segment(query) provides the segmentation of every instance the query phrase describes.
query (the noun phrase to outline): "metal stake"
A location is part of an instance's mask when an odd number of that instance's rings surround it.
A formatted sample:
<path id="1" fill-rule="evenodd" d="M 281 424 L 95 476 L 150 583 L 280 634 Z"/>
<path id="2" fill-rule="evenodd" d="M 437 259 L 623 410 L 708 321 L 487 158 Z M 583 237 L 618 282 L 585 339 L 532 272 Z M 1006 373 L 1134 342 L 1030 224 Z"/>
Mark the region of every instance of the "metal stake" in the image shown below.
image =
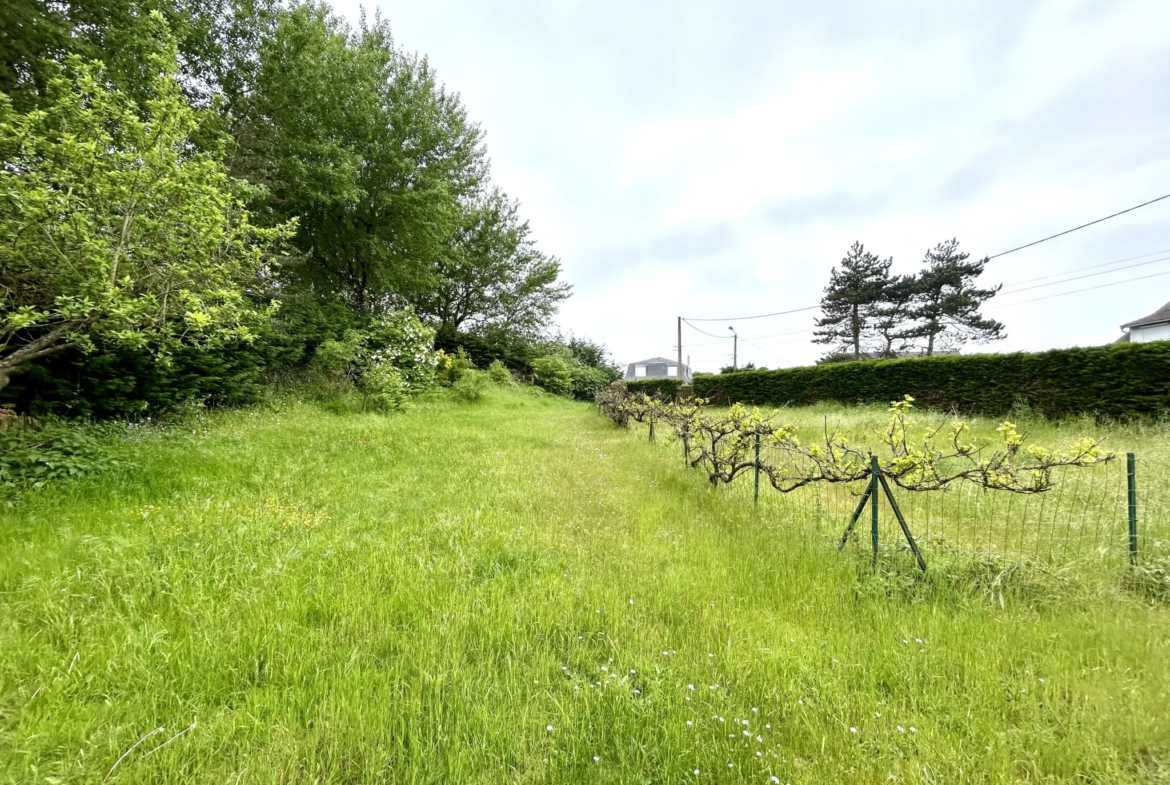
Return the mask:
<path id="1" fill-rule="evenodd" d="M 883 474 L 879 474 L 879 479 L 882 486 L 903 532 L 921 570 L 921 571 L 926 572 L 926 564 L 912 535 L 887 481 Z"/>
<path id="2" fill-rule="evenodd" d="M 853 513 L 844 533 L 840 544 L 837 550 L 842 550 L 845 546 L 852 531 L 872 493 L 872 484 L 867 486 L 861 498 L 857 507 Z"/>
<path id="3" fill-rule="evenodd" d="M 754 501 L 758 506 L 760 481 L 760 464 L 761 438 L 758 430 L 755 435 L 755 441 L 754 448 L 755 452 L 754 481 Z"/>
<path id="4" fill-rule="evenodd" d="M 879 542 L 879 531 L 878 494 L 877 487 L 880 474 L 877 456 L 871 456 L 871 481 L 870 486 L 871 508 L 871 538 L 873 551 L 872 562 L 873 567 L 876 571 L 877 566 Z"/>
<path id="5" fill-rule="evenodd" d="M 1136 463 L 1135 453 L 1127 453 L 1128 514 L 1129 532 L 1129 560 L 1131 565 L 1136 565 L 1138 549 L 1137 514 Z"/>

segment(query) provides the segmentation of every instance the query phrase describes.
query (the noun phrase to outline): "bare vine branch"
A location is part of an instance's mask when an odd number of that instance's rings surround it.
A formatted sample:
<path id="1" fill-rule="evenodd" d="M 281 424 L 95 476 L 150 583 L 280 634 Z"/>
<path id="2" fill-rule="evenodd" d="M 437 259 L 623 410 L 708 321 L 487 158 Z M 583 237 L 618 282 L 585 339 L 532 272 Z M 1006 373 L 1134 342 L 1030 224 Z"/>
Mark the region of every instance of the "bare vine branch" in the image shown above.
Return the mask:
<path id="1" fill-rule="evenodd" d="M 822 441 L 805 443 L 798 438 L 795 424 L 778 425 L 757 408 L 734 404 L 725 415 L 716 417 L 705 414 L 703 399 L 670 403 L 615 387 L 598 395 L 598 407 L 623 428 L 631 422 L 668 422 L 674 437 L 687 445 L 687 459 L 691 466 L 704 468 L 712 485 L 731 482 L 742 473 L 758 469 L 773 488 L 785 494 L 812 483 L 860 483 L 871 478 L 874 457 L 878 458 L 878 471 L 901 489 L 918 492 L 943 490 L 957 482 L 969 482 L 985 489 L 1032 495 L 1054 487 L 1052 472 L 1055 468 L 1084 466 L 1111 461 L 1116 456 L 1101 450 L 1101 441 L 1081 438 L 1064 451 L 1027 444 L 1027 437 L 1018 432 L 1015 424 L 1005 421 L 997 429 L 999 444 L 977 443 L 966 422 L 914 430 L 913 400 L 909 395 L 891 405 L 888 424 L 876 434 L 883 446 L 877 449 L 852 445 L 838 427 L 830 430 L 826 419 Z M 762 449 L 759 460 L 756 456 L 757 439 Z"/>

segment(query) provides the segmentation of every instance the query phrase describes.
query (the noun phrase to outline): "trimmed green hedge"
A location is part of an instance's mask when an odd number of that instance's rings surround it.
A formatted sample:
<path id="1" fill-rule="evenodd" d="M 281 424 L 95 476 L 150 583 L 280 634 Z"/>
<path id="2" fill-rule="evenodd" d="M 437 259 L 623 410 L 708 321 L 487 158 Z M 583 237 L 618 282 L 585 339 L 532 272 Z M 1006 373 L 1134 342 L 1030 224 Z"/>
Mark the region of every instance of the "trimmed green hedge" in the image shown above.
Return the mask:
<path id="1" fill-rule="evenodd" d="M 639 392 L 673 401 L 680 385 L 677 379 L 662 378 L 658 379 L 646 379 L 627 382 L 628 389 L 635 393 Z"/>
<path id="2" fill-rule="evenodd" d="M 909 393 L 924 407 L 1001 417 L 1020 402 L 1037 412 L 1055 418 L 1091 413 L 1117 417 L 1158 415 L 1170 409 L 1170 341 L 1139 344 L 1124 344 L 1033 353 L 993 354 L 853 362 L 769 371 L 749 371 L 694 378 L 695 395 L 720 403 L 741 402 L 757 405 L 806 405 L 824 401 L 848 403 L 887 403 Z"/>

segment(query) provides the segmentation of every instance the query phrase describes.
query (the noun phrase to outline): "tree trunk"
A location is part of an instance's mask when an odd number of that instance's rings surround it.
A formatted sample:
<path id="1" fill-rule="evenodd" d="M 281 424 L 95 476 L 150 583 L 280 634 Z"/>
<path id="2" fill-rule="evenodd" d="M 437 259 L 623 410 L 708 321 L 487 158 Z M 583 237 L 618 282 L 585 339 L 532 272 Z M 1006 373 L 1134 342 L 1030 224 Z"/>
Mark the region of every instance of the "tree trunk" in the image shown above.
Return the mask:
<path id="1" fill-rule="evenodd" d="M 860 360 L 860 325 L 859 308 L 855 303 L 852 307 L 852 334 L 855 360 Z"/>
<path id="2" fill-rule="evenodd" d="M 10 378 L 15 369 L 4 368 L 0 368 L 0 391 L 7 387 L 10 381 Z"/>
<path id="3" fill-rule="evenodd" d="M 935 337 L 935 333 L 932 327 L 932 331 L 928 335 L 928 343 L 927 347 L 926 356 L 933 356 L 934 341 Z"/>

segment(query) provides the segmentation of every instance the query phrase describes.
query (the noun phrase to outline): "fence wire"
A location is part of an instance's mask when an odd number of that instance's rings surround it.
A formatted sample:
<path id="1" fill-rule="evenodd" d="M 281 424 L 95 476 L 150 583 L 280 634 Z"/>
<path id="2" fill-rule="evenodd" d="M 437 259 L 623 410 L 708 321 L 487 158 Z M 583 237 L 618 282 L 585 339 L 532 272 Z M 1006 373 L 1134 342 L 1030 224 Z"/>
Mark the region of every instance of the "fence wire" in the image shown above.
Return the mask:
<path id="1" fill-rule="evenodd" d="M 1053 470 L 1054 487 L 1039 494 L 1023 494 L 989 489 L 960 481 L 942 491 L 911 491 L 890 487 L 912 533 L 929 563 L 931 553 L 944 550 L 997 560 L 1025 561 L 1052 567 L 1121 570 L 1130 558 L 1127 470 L 1124 454 L 1111 462 L 1082 467 L 1061 467 Z M 752 505 L 771 526 L 831 542 L 839 541 L 869 482 L 843 484 L 813 483 L 785 494 L 775 490 L 761 473 L 757 498 L 755 471 L 746 471 L 731 483 L 711 489 L 734 504 Z M 1136 464 L 1138 559 L 1165 558 L 1170 554 L 1170 462 L 1146 463 L 1138 454 Z M 879 494 L 879 527 L 882 543 L 897 546 L 906 544 L 885 494 Z M 868 506 L 856 525 L 853 542 L 869 548 L 870 512 Z M 781 464 L 785 456 L 771 454 L 772 445 L 761 445 L 761 463 Z M 682 452 L 681 443 L 670 441 L 670 449 Z"/>

